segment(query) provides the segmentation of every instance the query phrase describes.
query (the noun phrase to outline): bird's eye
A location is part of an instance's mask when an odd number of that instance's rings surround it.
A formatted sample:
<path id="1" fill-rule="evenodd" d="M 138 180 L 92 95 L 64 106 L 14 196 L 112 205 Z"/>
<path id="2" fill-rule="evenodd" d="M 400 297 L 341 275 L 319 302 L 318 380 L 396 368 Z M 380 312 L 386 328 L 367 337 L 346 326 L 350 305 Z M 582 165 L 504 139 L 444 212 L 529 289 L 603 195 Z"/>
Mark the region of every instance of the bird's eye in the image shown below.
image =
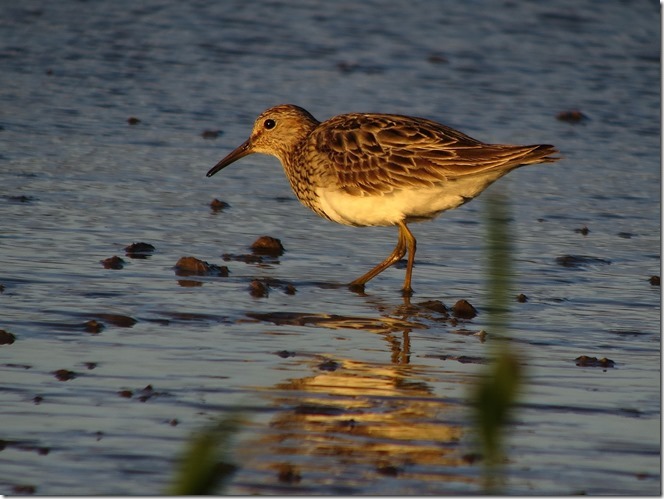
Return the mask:
<path id="1" fill-rule="evenodd" d="M 269 130 L 275 127 L 276 126 L 276 122 L 272 119 L 266 119 L 264 122 L 264 128 Z"/>

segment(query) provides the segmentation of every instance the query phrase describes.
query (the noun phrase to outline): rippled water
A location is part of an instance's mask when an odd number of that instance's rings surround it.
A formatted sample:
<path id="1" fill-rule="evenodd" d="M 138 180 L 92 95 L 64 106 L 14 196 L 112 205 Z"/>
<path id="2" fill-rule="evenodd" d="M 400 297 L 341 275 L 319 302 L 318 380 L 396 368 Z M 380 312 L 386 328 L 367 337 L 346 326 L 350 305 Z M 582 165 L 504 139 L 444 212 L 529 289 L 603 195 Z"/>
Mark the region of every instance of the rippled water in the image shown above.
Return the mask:
<path id="1" fill-rule="evenodd" d="M 240 468 L 226 492 L 273 494 L 434 494 L 482 492 L 482 462 L 477 459 L 467 397 L 495 351 L 488 310 L 486 200 L 491 196 L 510 201 L 514 292 L 526 294 L 528 301 L 511 305 L 509 333 L 528 379 L 508 433 L 504 491 L 511 494 L 660 494 L 660 288 L 648 282 L 660 272 L 660 68 L 659 7 L 656 2 L 505 2 L 488 5 L 477 2 L 332 2 L 315 4 L 287 2 L 40 2 L 31 0 L 0 5 L 0 285 L 0 327 L 16 336 L 15 343 L 0 345 L 0 494 L 153 494 L 165 491 L 190 432 L 238 407 L 249 420 L 231 453 Z M 252 155 L 209 180 L 204 172 L 246 137 L 257 113 L 282 101 L 300 104 L 320 119 L 351 111 L 394 112 L 434 118 L 488 142 L 553 143 L 562 151 L 563 162 L 522 169 L 499 182 L 475 202 L 413 229 L 419 243 L 410 308 L 399 295 L 404 268 L 390 269 L 369 283 L 364 297 L 342 287 L 387 255 L 396 241 L 395 228 L 346 228 L 319 219 L 296 202 L 275 159 Z M 182 255 L 229 267 L 229 277 L 176 275 L 174 266 Z M 287 252 L 259 263 L 241 261 L 251 243 L 263 234 L 281 239 Z M 473 320 L 451 321 L 425 301 L 439 300 L 450 306 L 461 298 L 470 301 L 480 312 Z M 126 257 L 124 247 L 139 240 L 157 248 L 146 258 Z M 613 368 L 576 366 L 581 355 L 613 360 Z M 555 119 L 559 112 L 579 109 L 588 119 L 576 124 Z M 253 279 L 268 283 L 269 295 L 255 298 L 248 290 Z M 99 262 L 117 254 L 126 261 L 122 270 L 107 269 Z M 231 205 L 222 211 L 210 210 L 213 197 Z M 222 131 L 216 140 L 203 138 L 203 131 Z"/>

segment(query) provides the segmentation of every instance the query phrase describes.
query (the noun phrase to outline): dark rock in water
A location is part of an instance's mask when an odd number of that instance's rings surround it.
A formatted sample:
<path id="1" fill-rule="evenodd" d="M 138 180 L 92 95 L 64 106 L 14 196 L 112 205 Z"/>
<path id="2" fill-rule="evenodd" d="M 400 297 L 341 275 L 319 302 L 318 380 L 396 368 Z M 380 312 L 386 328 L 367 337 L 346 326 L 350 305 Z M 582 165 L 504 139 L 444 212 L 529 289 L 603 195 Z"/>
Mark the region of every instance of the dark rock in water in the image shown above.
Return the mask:
<path id="1" fill-rule="evenodd" d="M 556 118 L 561 121 L 564 121 L 570 123 L 580 123 L 589 119 L 587 115 L 578 110 L 566 110 L 568 111 L 563 111 L 557 114 Z"/>
<path id="2" fill-rule="evenodd" d="M 594 367 L 611 368 L 615 366 L 615 362 L 607 358 L 603 358 L 599 359 L 596 357 L 591 357 L 584 355 L 576 358 L 575 361 L 577 366 L 586 367 Z"/>
<path id="3" fill-rule="evenodd" d="M 524 303 L 528 301 L 528 297 L 524 294 L 522 293 L 518 295 L 517 294 L 516 300 L 520 303 Z"/>
<path id="4" fill-rule="evenodd" d="M 136 242 L 124 248 L 127 256 L 133 258 L 144 258 L 149 257 L 151 253 L 155 251 L 155 247 L 149 243 L 141 242 Z"/>
<path id="5" fill-rule="evenodd" d="M 250 248 L 255 254 L 259 254 L 273 256 L 282 256 L 285 250 L 280 240 L 269 236 L 261 236 L 252 244 Z"/>
<path id="6" fill-rule="evenodd" d="M 229 275 L 229 269 L 225 266 L 219 266 L 214 264 L 210 264 L 197 258 L 189 256 L 182 257 L 176 262 L 175 269 L 176 274 L 181 276 L 200 275 L 211 275 L 215 276 L 226 277 Z"/>
<path id="7" fill-rule="evenodd" d="M 565 255 L 556 258 L 556 263 L 564 267 L 571 268 L 582 268 L 590 266 L 599 265 L 609 265 L 611 261 L 600 258 L 590 256 L 578 255 Z"/>
<path id="8" fill-rule="evenodd" d="M 335 371 L 341 367 L 341 364 L 330 359 L 323 361 L 322 363 L 318 365 L 318 369 L 325 371 L 329 371 L 331 372 Z"/>
<path id="9" fill-rule="evenodd" d="M 204 130 L 201 134 L 202 137 L 206 139 L 215 139 L 219 137 L 223 132 L 220 130 Z"/>
<path id="10" fill-rule="evenodd" d="M 75 372 L 65 369 L 60 369 L 53 372 L 54 376 L 60 381 L 68 381 L 73 379 L 77 376 Z"/>
<path id="11" fill-rule="evenodd" d="M 216 198 L 214 198 L 210 203 L 210 207 L 214 212 L 221 211 L 225 209 L 230 207 L 231 206 L 227 203 Z"/>
<path id="12" fill-rule="evenodd" d="M 279 467 L 277 477 L 278 481 L 284 483 L 297 483 L 301 481 L 301 475 L 297 468 L 290 464 L 284 464 Z"/>
<path id="13" fill-rule="evenodd" d="M 590 233 L 590 229 L 586 226 L 583 226 L 585 227 L 575 229 L 574 231 L 577 233 L 579 233 L 585 236 Z"/>
<path id="14" fill-rule="evenodd" d="M 264 283 L 258 280 L 253 280 L 250 284 L 249 289 L 250 295 L 254 297 L 259 298 L 267 297 L 269 293 L 269 287 Z"/>
<path id="15" fill-rule="evenodd" d="M 660 276 L 656 275 L 655 275 L 651 277 L 650 276 L 649 283 L 653 286 L 660 286 Z"/>
<path id="16" fill-rule="evenodd" d="M 15 340 L 15 335 L 2 329 L 0 329 L 0 345 L 13 344 Z"/>
<path id="17" fill-rule="evenodd" d="M 103 324 L 95 320 L 88 320 L 84 325 L 84 327 L 85 331 L 90 333 L 97 334 L 101 332 L 104 328 Z"/>
<path id="18" fill-rule="evenodd" d="M 36 199 L 32 196 L 24 195 L 10 195 L 5 197 L 11 202 L 16 203 L 30 203 L 34 201 Z"/>
<path id="19" fill-rule="evenodd" d="M 477 316 L 477 310 L 466 300 L 463 299 L 456 302 L 452 308 L 453 315 L 459 319 L 471 319 Z"/>
<path id="20" fill-rule="evenodd" d="M 376 468 L 376 472 L 382 475 L 389 476 L 393 477 L 398 475 L 401 471 L 398 467 L 391 465 L 381 465 Z"/>
<path id="21" fill-rule="evenodd" d="M 99 313 L 94 315 L 104 321 L 117 327 L 133 327 L 138 321 L 132 317 L 119 314 L 103 313 Z"/>
<path id="22" fill-rule="evenodd" d="M 286 358 L 295 356 L 296 354 L 297 353 L 286 350 L 280 350 L 282 351 L 274 352 L 274 353 L 282 358 Z"/>
<path id="23" fill-rule="evenodd" d="M 448 309 L 442 301 L 438 300 L 428 300 L 430 301 L 425 301 L 417 304 L 418 307 L 425 309 L 445 315 L 448 315 Z"/>
<path id="24" fill-rule="evenodd" d="M 100 261 L 104 268 L 109 269 L 119 270 L 124 267 L 125 261 L 121 258 L 117 256 L 114 256 Z"/>
<path id="25" fill-rule="evenodd" d="M 132 116 L 127 119 L 128 124 L 131 125 L 135 125 L 141 122 L 141 120 L 137 118 Z"/>
<path id="26" fill-rule="evenodd" d="M 33 485 L 27 484 L 18 484 L 20 485 L 15 485 L 12 487 L 12 491 L 14 494 L 21 495 L 32 495 L 36 493 L 37 489 L 37 487 Z"/>

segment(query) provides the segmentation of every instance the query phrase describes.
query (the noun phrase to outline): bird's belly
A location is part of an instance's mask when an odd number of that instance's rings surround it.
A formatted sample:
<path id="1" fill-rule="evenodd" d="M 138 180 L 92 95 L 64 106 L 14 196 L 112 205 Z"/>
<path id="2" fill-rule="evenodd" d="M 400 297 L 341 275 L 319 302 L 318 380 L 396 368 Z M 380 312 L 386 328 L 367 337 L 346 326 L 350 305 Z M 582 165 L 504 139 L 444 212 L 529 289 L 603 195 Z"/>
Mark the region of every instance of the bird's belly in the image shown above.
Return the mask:
<path id="1" fill-rule="evenodd" d="M 321 189 L 317 190 L 319 211 L 323 212 L 330 220 L 346 225 L 363 226 L 378 226 L 393 225 L 400 221 L 407 220 L 413 221 L 430 219 L 447 210 L 455 208 L 472 198 L 475 194 L 469 198 L 458 193 L 448 192 L 444 189 L 434 188 L 411 190 L 403 190 L 385 194 L 357 196 L 349 194 L 339 190 L 329 190 Z"/>

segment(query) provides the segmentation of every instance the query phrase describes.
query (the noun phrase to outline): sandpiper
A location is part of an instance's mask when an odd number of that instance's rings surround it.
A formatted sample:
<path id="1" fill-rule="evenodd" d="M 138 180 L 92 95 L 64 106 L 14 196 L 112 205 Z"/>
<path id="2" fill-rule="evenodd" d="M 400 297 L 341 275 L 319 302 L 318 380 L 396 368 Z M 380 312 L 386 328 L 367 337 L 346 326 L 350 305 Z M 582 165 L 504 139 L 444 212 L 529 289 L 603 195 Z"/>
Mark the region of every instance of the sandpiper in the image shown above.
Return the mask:
<path id="1" fill-rule="evenodd" d="M 277 157 L 281 162 L 292 189 L 300 202 L 322 217 L 338 223 L 354 226 L 397 226 L 399 230 L 397 245 L 391 254 L 375 267 L 349 284 L 352 290 L 362 290 L 367 282 L 408 254 L 406 273 L 402 292 L 406 297 L 412 295 L 411 280 L 417 241 L 406 224 L 432 219 L 444 211 L 456 208 L 476 197 L 492 183 L 515 168 L 526 165 L 553 162 L 560 158 L 550 156 L 558 152 L 552 145 L 540 144 L 526 146 L 483 143 L 456 130 L 428 119 L 390 114 L 355 113 L 339 115 L 320 123 L 306 109 L 288 104 L 272 107 L 261 113 L 254 123 L 250 137 L 207 172 L 208 178 L 238 159 L 253 153 L 262 153 Z"/>

